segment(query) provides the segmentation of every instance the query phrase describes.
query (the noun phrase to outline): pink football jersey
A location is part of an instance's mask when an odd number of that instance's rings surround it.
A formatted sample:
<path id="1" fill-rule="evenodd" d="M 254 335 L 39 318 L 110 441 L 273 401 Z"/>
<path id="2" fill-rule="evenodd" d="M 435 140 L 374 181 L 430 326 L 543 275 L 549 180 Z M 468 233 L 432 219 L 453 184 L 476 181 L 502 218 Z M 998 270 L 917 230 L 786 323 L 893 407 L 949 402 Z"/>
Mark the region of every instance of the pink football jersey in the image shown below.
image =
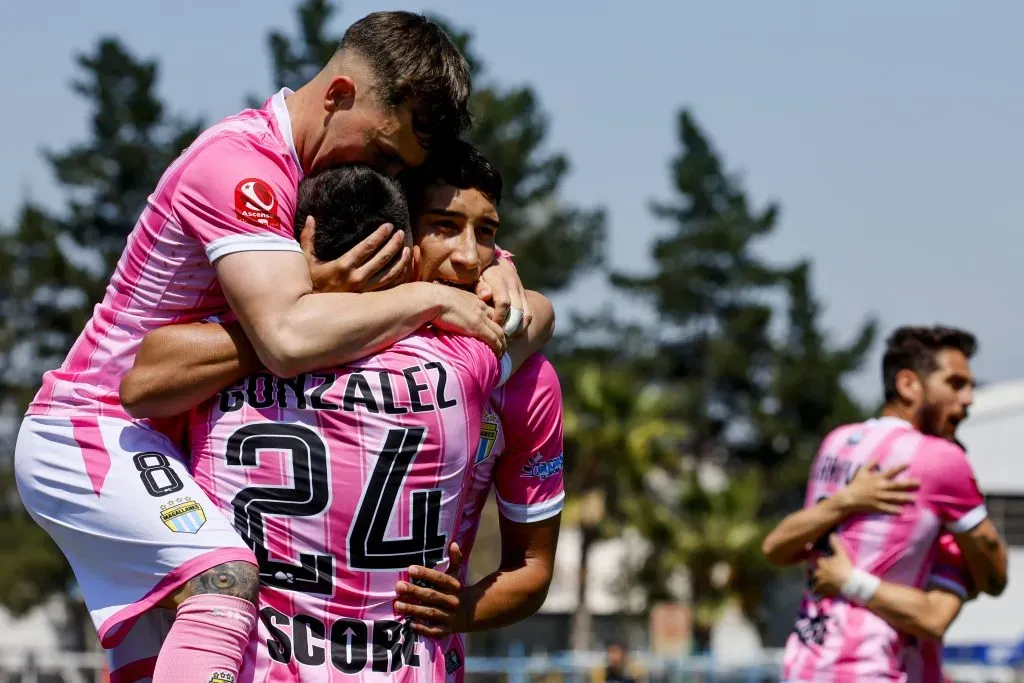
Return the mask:
<path id="1" fill-rule="evenodd" d="M 562 396 L 557 374 L 548 360 L 536 353 L 500 388 L 493 392 L 484 413 L 479 443 L 473 465 L 471 482 L 457 539 L 463 552 L 466 568 L 480 522 L 480 514 L 493 485 L 501 514 L 508 520 L 519 523 L 531 523 L 545 520 L 561 512 L 564 500 L 562 437 Z"/>
<path id="2" fill-rule="evenodd" d="M 190 428 L 195 479 L 234 521 L 234 525 L 256 553 L 261 565 L 261 624 L 248 652 L 244 680 L 271 681 L 386 680 L 414 683 L 441 680 L 445 675 L 444 647 L 436 641 L 416 638 L 393 609 L 396 582 L 408 579 L 407 568 L 412 565 L 447 567 L 449 543 L 457 531 L 487 397 L 499 383 L 500 363 L 480 341 L 423 330 L 377 354 L 344 367 L 285 379 L 257 373 L 194 412 Z"/>
<path id="3" fill-rule="evenodd" d="M 479 442 L 472 467 L 471 478 L 456 539 L 463 553 L 462 581 L 468 582 L 470 558 L 481 520 L 481 513 L 493 485 L 502 517 L 517 523 L 533 523 L 547 520 L 561 512 L 564 503 L 563 464 L 562 396 L 557 374 L 548 360 L 539 354 L 533 354 L 503 387 L 493 392 L 483 416 Z M 445 647 L 449 683 L 459 683 L 463 678 L 465 646 L 462 634 L 456 634 Z"/>
<path id="4" fill-rule="evenodd" d="M 934 563 L 937 537 L 944 528 L 954 532 L 971 529 L 987 517 L 984 502 L 965 454 L 958 446 L 942 439 L 926 436 L 898 418 L 882 418 L 838 428 L 826 437 L 812 466 L 805 504 L 807 508 L 838 491 L 853 477 L 858 468 L 873 460 L 884 469 L 907 463 L 910 467 L 900 476 L 921 481 L 915 504 L 907 506 L 900 515 L 860 515 L 847 520 L 836 529 L 854 565 L 887 581 L 920 588 L 925 585 Z M 843 600 L 814 596 L 809 590 L 804 593 L 800 614 L 786 647 L 783 668 L 783 680 L 822 683 L 842 682 L 854 683 L 885 680 L 907 681 L 907 638 L 866 609 Z"/>
<path id="5" fill-rule="evenodd" d="M 121 378 L 131 366 L 144 334 L 165 324 L 197 321 L 229 309 L 212 265 L 218 259 L 233 252 L 257 250 L 301 251 L 292 234 L 297 187 L 303 173 L 294 146 L 285 98 L 289 91 L 282 90 L 267 101 L 261 110 L 246 110 L 207 129 L 164 173 L 132 232 L 101 301 L 60 368 L 44 374 L 42 387 L 29 408 L 28 414 L 68 416 L 85 414 L 129 418 L 121 408 L 118 387 Z"/>

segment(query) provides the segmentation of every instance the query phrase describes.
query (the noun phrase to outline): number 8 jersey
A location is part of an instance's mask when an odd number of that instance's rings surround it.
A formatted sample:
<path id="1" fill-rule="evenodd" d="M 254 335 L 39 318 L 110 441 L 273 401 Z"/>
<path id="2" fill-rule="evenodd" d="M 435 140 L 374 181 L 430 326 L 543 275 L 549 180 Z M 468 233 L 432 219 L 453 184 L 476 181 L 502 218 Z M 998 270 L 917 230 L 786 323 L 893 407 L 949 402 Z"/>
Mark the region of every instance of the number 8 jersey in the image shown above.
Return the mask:
<path id="1" fill-rule="evenodd" d="M 414 564 L 447 568 L 447 548 L 458 523 L 487 398 L 508 372 L 483 343 L 471 339 L 423 330 L 380 353 L 343 367 L 284 379 L 265 374 L 252 375 L 208 402 L 192 415 L 190 437 L 195 479 L 221 508 L 258 557 L 261 573 L 259 637 L 250 644 L 242 679 L 259 681 L 338 680 L 440 681 L 445 679 L 444 654 L 436 642 L 416 637 L 393 611 L 396 582 L 408 579 L 407 568 Z"/>

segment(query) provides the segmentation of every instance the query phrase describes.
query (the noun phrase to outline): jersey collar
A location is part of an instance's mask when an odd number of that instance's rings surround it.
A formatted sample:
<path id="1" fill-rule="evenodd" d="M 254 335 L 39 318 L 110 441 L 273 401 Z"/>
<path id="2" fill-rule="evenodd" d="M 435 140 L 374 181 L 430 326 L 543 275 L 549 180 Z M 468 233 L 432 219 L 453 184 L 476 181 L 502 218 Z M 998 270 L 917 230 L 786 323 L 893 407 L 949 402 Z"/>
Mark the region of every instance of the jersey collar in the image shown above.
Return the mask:
<path id="1" fill-rule="evenodd" d="M 881 416 L 873 419 L 877 424 L 887 424 L 896 427 L 903 427 L 909 429 L 914 429 L 913 425 L 906 420 L 895 416 Z"/>
<path id="2" fill-rule="evenodd" d="M 277 125 L 286 143 L 292 158 L 301 174 L 303 173 L 302 165 L 299 160 L 293 136 L 290 116 L 285 101 L 286 97 L 294 94 L 290 88 L 283 88 L 271 97 L 271 112 L 275 119 Z"/>

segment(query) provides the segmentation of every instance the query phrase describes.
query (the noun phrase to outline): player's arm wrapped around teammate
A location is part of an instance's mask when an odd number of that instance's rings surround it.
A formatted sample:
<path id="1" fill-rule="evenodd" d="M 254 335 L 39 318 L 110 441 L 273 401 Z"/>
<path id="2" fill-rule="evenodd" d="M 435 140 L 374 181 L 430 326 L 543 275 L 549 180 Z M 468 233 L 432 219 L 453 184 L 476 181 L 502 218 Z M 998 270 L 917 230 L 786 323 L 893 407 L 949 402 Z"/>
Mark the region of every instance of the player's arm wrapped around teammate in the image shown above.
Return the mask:
<path id="1" fill-rule="evenodd" d="M 839 537 L 833 534 L 829 540 L 832 554 L 816 559 L 812 574 L 812 586 L 815 594 L 825 596 L 841 596 L 853 603 L 864 606 L 902 633 L 934 640 L 941 640 L 956 617 L 969 594 L 961 581 L 952 581 L 939 578 L 930 582 L 928 590 L 887 582 L 863 570 L 853 566 Z"/>
<path id="2" fill-rule="evenodd" d="M 494 308 L 493 320 L 503 325 L 504 332 L 510 335 L 522 335 L 528 331 L 534 319 L 534 311 L 531 298 L 523 286 L 512 258 L 512 253 L 497 246 L 495 253 L 495 261 L 484 270 L 477 285 L 477 292 L 483 300 L 488 301 Z"/>
<path id="3" fill-rule="evenodd" d="M 235 321 L 172 325 L 160 328 L 146 335 L 131 369 L 122 379 L 120 387 L 121 402 L 128 413 L 137 418 L 168 418 L 185 412 L 262 367 L 260 360 L 239 323 Z"/>
<path id="4" fill-rule="evenodd" d="M 897 478 L 908 468 L 904 465 L 881 471 L 872 462 L 857 470 L 851 482 L 830 497 L 819 501 L 814 505 L 797 511 L 784 518 L 763 541 L 762 550 L 767 559 L 778 566 L 784 566 L 806 560 L 810 555 L 813 546 L 826 536 L 837 525 L 854 514 L 865 513 L 898 514 L 903 506 L 915 500 L 912 493 L 920 484 L 914 480 Z"/>

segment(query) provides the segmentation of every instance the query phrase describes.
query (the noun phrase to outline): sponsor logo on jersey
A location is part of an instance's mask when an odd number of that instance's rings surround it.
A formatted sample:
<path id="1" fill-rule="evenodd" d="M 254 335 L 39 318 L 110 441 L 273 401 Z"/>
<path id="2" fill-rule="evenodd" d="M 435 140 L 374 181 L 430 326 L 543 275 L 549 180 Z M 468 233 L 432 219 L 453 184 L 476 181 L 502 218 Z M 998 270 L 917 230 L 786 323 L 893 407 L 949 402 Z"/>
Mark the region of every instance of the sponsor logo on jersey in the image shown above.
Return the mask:
<path id="1" fill-rule="evenodd" d="M 481 433 L 474 464 L 479 464 L 487 460 L 491 454 L 496 441 L 499 427 L 499 419 L 496 414 L 488 410 L 485 410 L 481 427 Z"/>
<path id="2" fill-rule="evenodd" d="M 452 649 L 447 652 L 445 656 L 445 668 L 447 674 L 451 674 L 458 670 L 462 665 L 461 657 L 456 650 Z"/>
<path id="3" fill-rule="evenodd" d="M 549 460 L 544 460 L 540 454 L 534 455 L 527 463 L 523 465 L 521 477 L 526 478 L 537 478 L 543 481 L 563 471 L 563 454 L 561 454 Z"/>
<path id="4" fill-rule="evenodd" d="M 186 498 L 172 500 L 161 506 L 160 518 L 167 528 L 176 533 L 195 533 L 206 523 L 206 515 L 200 504 L 187 496 Z"/>
<path id="5" fill-rule="evenodd" d="M 228 672 L 215 672 L 211 678 L 209 679 L 209 683 L 235 683 L 235 677 L 232 673 Z"/>
<path id="6" fill-rule="evenodd" d="M 269 184 L 257 178 L 248 178 L 237 184 L 234 195 L 236 218 L 253 226 L 275 228 L 280 227 L 280 220 L 278 214 L 278 203 L 275 195 Z"/>

